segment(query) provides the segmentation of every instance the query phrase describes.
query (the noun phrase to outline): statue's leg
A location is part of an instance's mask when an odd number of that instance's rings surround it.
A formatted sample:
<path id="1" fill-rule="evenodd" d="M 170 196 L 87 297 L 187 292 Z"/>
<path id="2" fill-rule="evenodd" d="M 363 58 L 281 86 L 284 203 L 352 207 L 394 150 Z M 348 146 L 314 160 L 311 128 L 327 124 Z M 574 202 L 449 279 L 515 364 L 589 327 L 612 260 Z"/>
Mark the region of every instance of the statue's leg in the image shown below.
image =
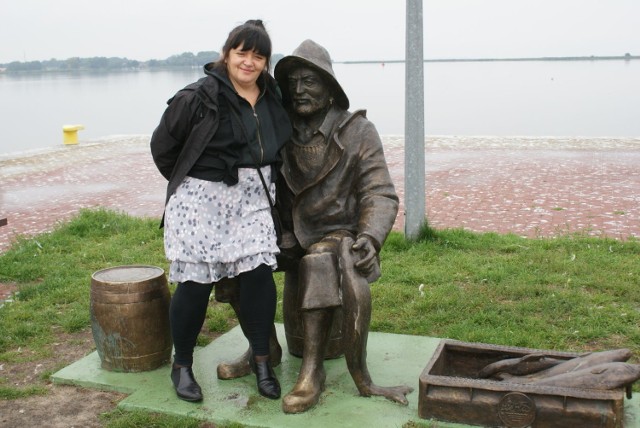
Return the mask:
<path id="1" fill-rule="evenodd" d="M 369 373 L 366 360 L 367 356 L 366 350 L 371 313 L 371 296 L 368 281 L 355 270 L 353 255 L 350 249 L 354 241 L 350 238 L 344 238 L 340 244 L 339 257 L 341 272 L 343 319 L 343 338 L 345 359 L 350 373 L 361 396 L 383 396 L 388 399 L 408 406 L 407 394 L 412 392 L 413 388 L 403 385 L 391 387 L 382 387 L 374 384 Z"/>
<path id="2" fill-rule="evenodd" d="M 240 356 L 230 361 L 218 364 L 217 369 L 217 375 L 218 379 L 225 380 L 238 378 L 251 374 L 251 369 L 249 363 L 249 359 L 252 354 L 251 346 Z M 234 284 L 230 285 L 226 283 L 221 287 L 234 287 L 218 291 L 218 283 L 216 286 L 216 299 L 223 302 L 228 302 L 233 309 L 238 320 L 243 333 L 245 332 L 240 314 L 240 309 L 238 296 L 236 292 L 237 288 Z M 282 355 L 282 350 L 277 338 L 275 327 L 273 325 L 269 343 L 270 347 L 270 358 L 272 366 L 274 367 L 280 364 Z"/>
<path id="3" fill-rule="evenodd" d="M 298 378 L 295 387 L 283 399 L 282 408 L 285 413 L 301 413 L 311 408 L 318 402 L 324 387 L 326 376 L 323 363 L 324 357 L 324 351 L 328 342 L 331 332 L 330 328 L 334 309 L 317 309 L 304 311 L 302 315 L 304 330 L 303 358 Z"/>

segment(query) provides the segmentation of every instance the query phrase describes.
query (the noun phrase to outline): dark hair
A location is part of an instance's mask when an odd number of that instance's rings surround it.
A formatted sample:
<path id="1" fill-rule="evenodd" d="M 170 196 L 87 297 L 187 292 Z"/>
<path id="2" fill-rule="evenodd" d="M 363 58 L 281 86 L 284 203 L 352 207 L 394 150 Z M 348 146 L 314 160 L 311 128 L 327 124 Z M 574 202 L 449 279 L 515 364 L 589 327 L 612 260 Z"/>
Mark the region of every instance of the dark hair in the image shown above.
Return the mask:
<path id="1" fill-rule="evenodd" d="M 262 20 L 249 20 L 233 29 L 230 33 L 222 49 L 223 53 L 217 62 L 219 64 L 223 64 L 228 57 L 231 49 L 235 49 L 242 45 L 242 51 L 253 51 L 266 57 L 266 61 L 265 72 L 268 73 L 270 69 L 270 61 L 272 48 L 270 39 Z"/>

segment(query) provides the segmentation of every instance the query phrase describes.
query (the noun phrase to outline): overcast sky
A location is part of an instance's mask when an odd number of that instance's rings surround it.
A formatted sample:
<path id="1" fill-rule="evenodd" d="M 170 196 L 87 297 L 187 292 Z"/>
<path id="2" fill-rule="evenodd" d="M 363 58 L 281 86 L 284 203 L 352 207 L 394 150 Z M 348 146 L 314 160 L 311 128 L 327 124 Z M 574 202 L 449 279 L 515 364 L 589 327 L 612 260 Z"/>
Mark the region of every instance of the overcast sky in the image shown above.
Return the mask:
<path id="1" fill-rule="evenodd" d="M 274 53 L 290 54 L 301 41 L 309 37 L 326 47 L 335 61 L 404 59 L 406 0 L 172 0 L 0 0 L 0 62 L 64 59 L 74 57 L 113 56 L 139 60 L 160 59 L 184 52 L 219 51 L 230 29 L 247 19 L 260 18 L 265 22 L 272 39 Z M 423 0 L 425 58 L 538 57 L 543 56 L 640 55 L 640 0 Z"/>

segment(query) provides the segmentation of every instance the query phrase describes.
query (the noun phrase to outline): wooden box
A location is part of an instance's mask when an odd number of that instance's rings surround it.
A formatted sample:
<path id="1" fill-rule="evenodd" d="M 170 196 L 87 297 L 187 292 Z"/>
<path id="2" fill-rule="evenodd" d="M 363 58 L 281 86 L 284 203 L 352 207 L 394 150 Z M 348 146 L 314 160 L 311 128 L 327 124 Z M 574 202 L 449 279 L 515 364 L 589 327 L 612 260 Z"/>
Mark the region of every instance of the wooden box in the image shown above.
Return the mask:
<path id="1" fill-rule="evenodd" d="M 517 428 L 521 427 L 546 428 L 587 427 L 618 428 L 623 427 L 625 389 L 603 390 L 551 387 L 539 385 L 510 383 L 506 381 L 479 379 L 476 374 L 488 364 L 507 358 L 517 358 L 533 353 L 543 353 L 553 358 L 569 359 L 579 355 L 574 353 L 536 350 L 532 349 L 443 340 L 420 376 L 418 411 L 421 418 L 439 420 L 480 426 Z"/>

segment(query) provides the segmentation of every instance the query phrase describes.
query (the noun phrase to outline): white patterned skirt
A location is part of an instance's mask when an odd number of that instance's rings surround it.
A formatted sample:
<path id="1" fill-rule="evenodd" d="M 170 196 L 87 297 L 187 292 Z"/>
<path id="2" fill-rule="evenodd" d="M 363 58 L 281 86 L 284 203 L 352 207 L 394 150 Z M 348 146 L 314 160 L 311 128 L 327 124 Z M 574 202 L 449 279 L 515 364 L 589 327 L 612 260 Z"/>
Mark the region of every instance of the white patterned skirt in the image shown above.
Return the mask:
<path id="1" fill-rule="evenodd" d="M 221 182 L 212 182 L 187 176 L 168 201 L 165 212 L 164 243 L 166 256 L 171 262 L 169 276 L 170 281 L 177 282 L 193 281 L 200 283 L 209 283 L 216 282 L 225 277 L 234 277 L 243 272 L 251 271 L 263 263 L 275 269 L 277 267 L 276 256 L 279 252 L 268 200 L 262 183 L 256 169 L 248 168 L 240 168 L 238 172 L 239 183 L 231 187 Z M 271 166 L 262 167 L 262 172 L 271 194 L 272 200 L 275 200 L 275 185 L 270 182 Z"/>

